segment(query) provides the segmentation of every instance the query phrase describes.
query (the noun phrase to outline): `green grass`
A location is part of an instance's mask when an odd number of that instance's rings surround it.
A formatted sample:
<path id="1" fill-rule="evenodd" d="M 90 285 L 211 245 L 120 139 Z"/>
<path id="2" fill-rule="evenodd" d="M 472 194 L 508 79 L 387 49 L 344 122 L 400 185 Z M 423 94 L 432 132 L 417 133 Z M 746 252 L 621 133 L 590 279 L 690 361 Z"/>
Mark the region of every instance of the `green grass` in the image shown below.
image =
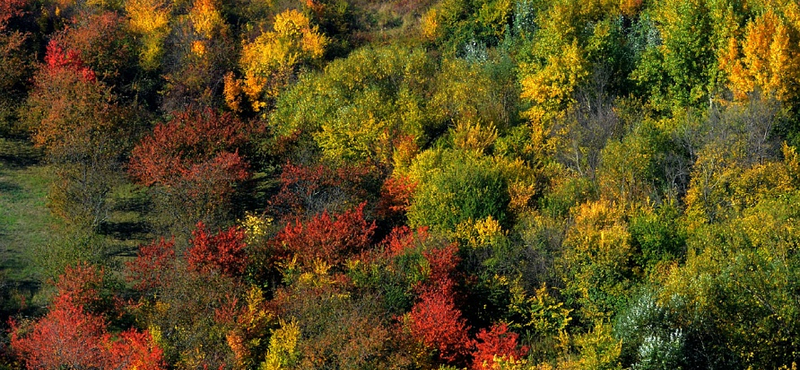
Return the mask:
<path id="1" fill-rule="evenodd" d="M 38 278 L 32 264 L 33 252 L 54 240 L 59 220 L 52 216 L 46 205 L 48 188 L 53 178 L 50 167 L 39 163 L 37 152 L 25 142 L 0 138 L 0 267 L 6 279 L 18 281 L 34 281 Z"/>

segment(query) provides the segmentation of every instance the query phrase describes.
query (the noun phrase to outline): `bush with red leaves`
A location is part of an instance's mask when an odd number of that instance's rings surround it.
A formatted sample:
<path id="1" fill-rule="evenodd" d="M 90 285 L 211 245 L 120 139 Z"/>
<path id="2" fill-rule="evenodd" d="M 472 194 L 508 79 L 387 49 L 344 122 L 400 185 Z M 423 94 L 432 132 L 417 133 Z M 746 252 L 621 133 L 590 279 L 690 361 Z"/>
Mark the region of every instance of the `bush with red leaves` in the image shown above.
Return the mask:
<path id="1" fill-rule="evenodd" d="M 418 301 L 411 309 L 408 324 L 412 338 L 430 348 L 435 349 L 439 360 L 456 365 L 464 365 L 469 354 L 470 341 L 467 334 L 469 328 L 462 316 L 461 311 L 455 307 L 452 289 L 452 283 L 446 279 L 435 286 L 423 288 Z"/>
<path id="2" fill-rule="evenodd" d="M 415 233 L 407 226 L 394 227 L 389 234 L 382 242 L 385 257 L 390 258 L 399 256 L 416 247 L 418 241 L 425 241 L 429 236 L 427 227 L 421 227 L 417 228 Z"/>
<path id="3" fill-rule="evenodd" d="M 519 359 L 526 356 L 529 349 L 527 346 L 519 347 L 518 340 L 518 334 L 508 331 L 507 324 L 503 323 L 491 326 L 490 332 L 483 328 L 477 335 L 476 341 L 474 342 L 475 350 L 473 353 L 473 361 L 471 369 L 476 370 L 486 370 L 494 368 L 495 361 L 495 357 L 508 360 L 513 359 Z"/>
<path id="4" fill-rule="evenodd" d="M 326 211 L 314 217 L 305 223 L 297 219 L 294 224 L 290 223 L 277 235 L 274 242 L 277 246 L 295 254 L 301 263 L 308 265 L 318 259 L 332 265 L 340 264 L 347 256 L 360 251 L 369 246 L 376 227 L 374 222 L 369 223 L 365 220 L 363 212 L 366 203 L 361 203 L 358 207 L 332 217 Z"/>
<path id="5" fill-rule="evenodd" d="M 451 243 L 443 248 L 439 248 L 424 252 L 423 255 L 428 262 L 430 269 L 430 273 L 429 280 L 431 285 L 440 285 L 447 284 L 452 286 L 452 281 L 453 275 L 460 261 L 458 254 L 458 247 L 455 243 Z"/>
<path id="6" fill-rule="evenodd" d="M 11 334 L 10 342 L 13 352 L 21 359 L 28 369 L 88 368 L 107 369 L 164 369 L 162 350 L 154 343 L 150 334 L 131 329 L 120 334 L 116 340 L 107 330 L 107 325 L 103 315 L 86 311 L 85 304 L 98 301 L 96 286 L 102 279 L 102 274 L 90 266 L 82 265 L 66 270 L 57 283 L 59 293 L 45 316 L 37 320 L 23 323 L 11 322 Z"/>
<path id="7" fill-rule="evenodd" d="M 127 263 L 129 273 L 128 280 L 134 283 L 134 288 L 141 291 L 152 289 L 162 285 L 167 281 L 165 274 L 173 270 L 175 266 L 175 249 L 174 240 L 167 241 L 163 238 L 159 241 L 155 241 L 148 245 L 141 245 L 138 250 L 136 259 Z"/>
<path id="8" fill-rule="evenodd" d="M 217 271 L 232 277 L 241 275 L 247 265 L 248 257 L 245 249 L 246 245 L 244 241 L 246 237 L 245 232 L 237 227 L 233 227 L 214 235 L 208 233 L 204 224 L 201 222 L 197 224 L 197 229 L 192 233 L 193 237 L 191 241 L 192 246 L 188 252 L 188 262 L 191 269 L 203 272 Z"/>
<path id="9" fill-rule="evenodd" d="M 401 176 L 399 177 L 388 177 L 381 188 L 380 199 L 377 209 L 378 216 L 385 218 L 390 218 L 405 214 L 411 204 L 411 199 L 416 188 L 417 184 L 411 181 L 408 177 Z"/>
<path id="10" fill-rule="evenodd" d="M 230 196 L 234 193 L 236 184 L 249 178 L 248 165 L 237 149 L 246 142 L 249 128 L 230 114 L 218 114 L 209 109 L 203 111 L 193 111 L 180 113 L 167 123 L 160 124 L 133 149 L 129 170 L 130 174 L 142 185 L 154 187 L 156 194 L 163 195 L 161 211 L 168 217 L 167 224 L 180 229 L 170 231 L 188 234 L 197 221 L 213 226 L 224 218 L 229 207 Z"/>
<path id="11" fill-rule="evenodd" d="M 306 166 L 287 163 L 283 168 L 280 176 L 281 190 L 269 201 L 273 213 L 280 215 L 285 220 L 298 216 L 305 217 L 318 214 L 324 210 L 334 210 L 349 202 L 366 197 L 366 185 L 374 175 L 375 169 L 367 166 L 347 166 L 333 169 L 324 165 Z"/>

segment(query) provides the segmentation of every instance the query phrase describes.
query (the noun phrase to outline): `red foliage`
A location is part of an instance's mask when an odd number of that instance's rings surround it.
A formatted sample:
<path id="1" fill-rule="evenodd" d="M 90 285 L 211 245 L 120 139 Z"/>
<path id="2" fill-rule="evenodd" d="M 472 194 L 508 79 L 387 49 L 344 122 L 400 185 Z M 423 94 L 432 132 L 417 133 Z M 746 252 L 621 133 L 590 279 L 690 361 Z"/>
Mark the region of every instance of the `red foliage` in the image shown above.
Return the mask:
<path id="1" fill-rule="evenodd" d="M 68 27 L 54 36 L 53 40 L 63 47 L 74 51 L 81 61 L 96 74 L 97 78 L 111 85 L 118 85 L 121 81 L 116 80 L 127 69 L 136 63 L 136 55 L 131 37 L 127 30 L 127 18 L 115 12 L 104 11 L 102 12 L 84 12 L 75 17 Z"/>
<path id="2" fill-rule="evenodd" d="M 494 361 L 494 357 L 509 359 L 519 359 L 527 355 L 529 348 L 526 346 L 518 348 L 518 334 L 508 331 L 507 324 L 502 323 L 492 326 L 491 330 L 487 332 L 486 329 L 481 329 L 477 336 L 477 340 L 474 342 L 475 346 L 474 357 L 472 365 L 472 370 L 482 370 L 493 369 Z"/>
<path id="3" fill-rule="evenodd" d="M 470 341 L 467 335 L 469 328 L 462 316 L 460 311 L 455 307 L 452 289 L 453 284 L 443 280 L 441 284 L 423 289 L 420 295 L 420 300 L 412 307 L 409 324 L 412 337 L 426 346 L 437 350 L 439 359 L 454 364 L 464 364 L 469 353 Z"/>
<path id="4" fill-rule="evenodd" d="M 283 168 L 280 178 L 281 188 L 278 194 L 270 200 L 270 205 L 275 213 L 291 216 L 301 215 L 313 209 L 325 208 L 325 204 L 319 204 L 341 195 L 358 198 L 364 196 L 364 184 L 375 169 L 367 166 L 347 167 L 341 167 L 335 170 L 323 165 L 311 166 L 295 165 L 288 162 Z"/>
<path id="5" fill-rule="evenodd" d="M 387 178 L 382 187 L 377 212 L 379 216 L 386 218 L 405 213 L 410 205 L 412 196 L 417 184 L 413 182 L 407 177 L 393 177 Z"/>
<path id="6" fill-rule="evenodd" d="M 132 329 L 121 333 L 118 340 L 113 342 L 109 351 L 106 369 L 156 370 L 165 369 L 163 361 L 163 350 L 154 343 L 152 337 L 149 333 L 141 332 Z"/>
<path id="7" fill-rule="evenodd" d="M 228 113 L 219 115 L 208 109 L 201 112 L 186 112 L 178 114 L 169 122 L 157 125 L 152 134 L 145 137 L 133 151 L 130 166 L 130 173 L 142 184 L 148 186 L 158 184 L 170 189 L 184 191 L 191 198 L 202 196 L 221 197 L 233 191 L 233 183 L 249 178 L 248 165 L 238 153 L 237 147 L 245 141 L 247 136 L 247 127 Z"/>
<path id="8" fill-rule="evenodd" d="M 19 16 L 23 14 L 23 9 L 27 4 L 29 0 L 5 0 L 0 3 L 0 32 L 2 32 L 6 29 L 8 25 L 8 21 L 12 18 Z"/>
<path id="9" fill-rule="evenodd" d="M 20 335 L 21 329 L 13 322 L 11 329 L 11 347 L 18 356 L 23 359 L 29 369 L 85 368 L 92 368 L 101 367 L 104 359 L 103 336 L 105 332 L 105 323 L 102 317 L 85 312 L 82 306 L 74 304 L 70 298 L 59 296 L 46 316 L 33 324 L 32 330 L 24 335 Z"/>
<path id="10" fill-rule="evenodd" d="M 101 286 L 103 278 L 103 271 L 99 270 L 95 267 L 86 263 L 82 263 L 73 267 L 69 266 L 65 268 L 65 272 L 59 276 L 56 286 L 60 298 L 82 307 L 93 304 L 99 301 L 99 290 Z"/>
<path id="11" fill-rule="evenodd" d="M 408 226 L 394 227 L 387 237 L 383 240 L 382 244 L 384 247 L 385 255 L 390 258 L 402 255 L 407 251 L 414 248 L 417 243 L 417 240 L 424 241 L 428 238 L 428 227 L 418 227 L 415 234 Z"/>
<path id="12" fill-rule="evenodd" d="M 11 321 L 11 348 L 24 362 L 29 369 L 84 368 L 113 369 L 163 369 L 162 351 L 154 344 L 150 335 L 132 330 L 122 333 L 119 340 L 113 340 L 103 316 L 86 311 L 82 302 L 97 300 L 86 297 L 97 292 L 90 285 L 99 283 L 100 276 L 93 267 L 79 266 L 67 270 L 58 283 L 59 293 L 47 314 L 39 320 L 20 325 Z"/>
<path id="13" fill-rule="evenodd" d="M 458 255 L 458 249 L 457 244 L 453 243 L 443 248 L 435 249 L 427 252 L 423 252 L 423 255 L 426 259 L 430 267 L 430 282 L 434 285 L 452 284 L 452 274 L 456 271 L 460 258 Z"/>
<path id="14" fill-rule="evenodd" d="M 45 64 L 46 72 L 50 74 L 55 74 L 64 71 L 68 71 L 76 73 L 80 75 L 83 81 L 88 82 L 92 82 L 96 81 L 96 77 L 94 73 L 89 67 L 85 66 L 78 53 L 73 50 L 66 50 L 55 40 L 51 40 L 47 46 L 45 57 Z"/>
<path id="15" fill-rule="evenodd" d="M 192 232 L 193 237 L 191 241 L 192 247 L 188 252 L 188 259 L 189 267 L 194 270 L 204 272 L 208 272 L 215 270 L 229 276 L 236 276 L 243 273 L 247 264 L 246 244 L 244 242 L 246 236 L 244 231 L 234 227 L 232 227 L 215 235 L 209 234 L 205 229 L 205 225 L 201 222 L 197 224 L 197 229 Z"/>
<path id="16" fill-rule="evenodd" d="M 140 290 L 146 290 L 161 286 L 165 283 L 165 273 L 174 269 L 175 261 L 175 257 L 174 240 L 168 242 L 163 238 L 158 242 L 155 241 L 148 245 L 144 245 L 140 246 L 135 260 L 127 263 L 129 273 L 128 280 L 134 282 L 134 288 Z"/>
<path id="17" fill-rule="evenodd" d="M 368 223 L 364 218 L 363 210 L 366 203 L 364 202 L 354 209 L 345 212 L 332 218 L 328 213 L 324 212 L 320 215 L 316 216 L 304 224 L 298 219 L 293 226 L 290 222 L 276 237 L 275 242 L 278 246 L 296 254 L 301 263 L 308 265 L 315 260 L 319 259 L 333 265 L 337 264 L 343 260 L 346 255 L 359 252 L 369 245 L 376 226 L 374 222 Z"/>

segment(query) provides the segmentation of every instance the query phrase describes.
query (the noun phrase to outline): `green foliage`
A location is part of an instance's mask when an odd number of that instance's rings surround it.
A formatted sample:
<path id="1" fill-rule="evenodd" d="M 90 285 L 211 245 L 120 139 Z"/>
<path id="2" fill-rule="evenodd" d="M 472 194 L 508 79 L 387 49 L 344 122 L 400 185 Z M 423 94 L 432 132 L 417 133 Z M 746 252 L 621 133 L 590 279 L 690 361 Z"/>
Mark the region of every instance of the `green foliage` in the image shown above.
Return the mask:
<path id="1" fill-rule="evenodd" d="M 490 159 L 478 157 L 474 153 L 445 149 L 433 149 L 420 155 L 411 170 L 413 178 L 420 182 L 408 212 L 409 224 L 413 226 L 430 226 L 433 230 L 444 231 L 452 231 L 462 222 L 469 220 L 479 220 L 490 216 L 503 225 L 510 221 L 507 212 L 507 206 L 510 200 L 507 182 Z"/>
<path id="2" fill-rule="evenodd" d="M 796 251 L 796 194 L 792 192 L 776 197 L 767 197 L 722 223 L 701 226 L 688 239 L 689 252 L 686 264 L 671 274 L 665 285 L 664 300 L 680 314 L 679 321 L 686 332 L 689 347 L 698 341 L 707 343 L 707 348 L 698 350 L 689 358 L 702 364 L 708 359 L 715 361 L 729 361 L 733 367 L 778 367 L 792 364 L 795 343 L 798 314 L 794 301 L 798 300 L 797 287 L 798 262 Z M 755 347 L 752 343 L 764 343 Z"/>
<path id="3" fill-rule="evenodd" d="M 296 134 L 310 135 L 322 150 L 323 156 L 341 163 L 354 162 L 391 162 L 393 140 L 402 135 L 408 135 L 419 141 L 431 121 L 425 106 L 424 88 L 433 72 L 433 66 L 423 51 L 392 46 L 378 48 L 368 47 L 360 49 L 345 59 L 335 61 L 328 65 L 322 74 L 305 75 L 298 84 L 281 97 L 271 118 L 272 125 L 278 137 L 289 137 Z"/>

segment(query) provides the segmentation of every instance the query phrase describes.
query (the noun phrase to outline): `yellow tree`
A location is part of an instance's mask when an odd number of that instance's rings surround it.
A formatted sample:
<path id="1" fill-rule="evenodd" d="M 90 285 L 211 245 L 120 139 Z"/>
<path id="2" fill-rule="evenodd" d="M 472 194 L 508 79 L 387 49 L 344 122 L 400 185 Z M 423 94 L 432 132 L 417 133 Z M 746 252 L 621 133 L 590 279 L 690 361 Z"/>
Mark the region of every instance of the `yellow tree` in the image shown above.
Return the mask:
<path id="1" fill-rule="evenodd" d="M 734 93 L 736 99 L 742 100 L 749 94 L 760 91 L 781 101 L 789 101 L 797 97 L 798 91 L 797 85 L 800 80 L 800 48 L 797 25 L 769 8 L 765 12 L 747 23 L 742 41 L 738 41 L 733 37 L 729 39 L 727 47 L 720 59 L 720 67 L 728 74 L 730 86 Z M 797 4 L 792 4 L 786 13 L 791 16 L 792 9 L 797 8 Z"/>
<path id="2" fill-rule="evenodd" d="M 240 65 L 244 74 L 243 91 L 251 101 L 253 110 L 258 112 L 267 107 L 269 101 L 273 100 L 281 89 L 287 86 L 297 67 L 304 63 L 312 63 L 321 59 L 328 41 L 326 37 L 320 33 L 317 27 L 311 25 L 308 18 L 297 10 L 291 9 L 277 15 L 274 22 L 273 31 L 265 32 L 251 42 L 244 43 Z"/>
<path id="3" fill-rule="evenodd" d="M 128 0 L 125 5 L 125 10 L 128 16 L 128 26 L 133 33 L 139 36 L 141 41 L 140 60 L 141 67 L 147 70 L 153 70 L 159 67 L 163 53 L 163 43 L 169 32 L 169 25 L 171 10 L 170 3 L 166 0 Z"/>

